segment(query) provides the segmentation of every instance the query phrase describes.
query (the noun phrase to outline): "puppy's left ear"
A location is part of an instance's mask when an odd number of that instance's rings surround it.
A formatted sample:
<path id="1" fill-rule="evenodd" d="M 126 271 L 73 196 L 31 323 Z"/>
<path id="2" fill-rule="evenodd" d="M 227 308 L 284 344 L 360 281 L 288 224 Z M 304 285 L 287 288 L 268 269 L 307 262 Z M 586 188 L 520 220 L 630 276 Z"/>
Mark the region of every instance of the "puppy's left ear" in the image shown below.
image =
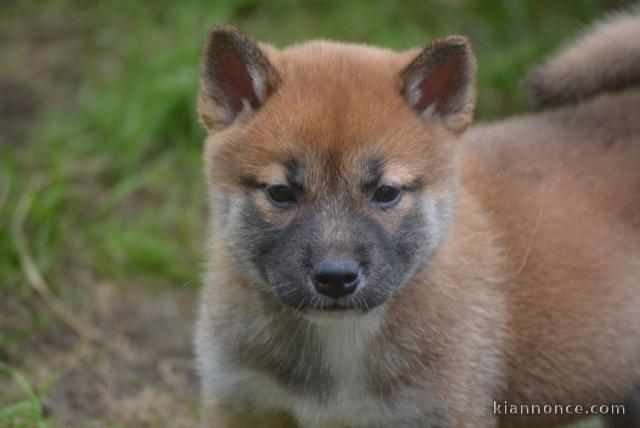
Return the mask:
<path id="1" fill-rule="evenodd" d="M 475 104 L 475 83 L 476 61 L 467 38 L 462 36 L 451 36 L 433 41 L 399 73 L 398 82 L 400 92 L 412 109 L 423 118 L 431 118 L 441 121 L 444 126 L 455 133 L 462 133 L 472 121 Z"/>

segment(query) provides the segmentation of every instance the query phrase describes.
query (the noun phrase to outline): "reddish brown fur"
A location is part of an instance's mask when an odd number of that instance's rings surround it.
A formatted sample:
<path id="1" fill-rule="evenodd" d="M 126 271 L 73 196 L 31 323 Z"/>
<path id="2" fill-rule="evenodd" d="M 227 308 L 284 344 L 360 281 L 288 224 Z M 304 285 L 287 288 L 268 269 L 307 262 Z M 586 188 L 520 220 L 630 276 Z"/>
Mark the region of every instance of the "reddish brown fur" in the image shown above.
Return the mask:
<path id="1" fill-rule="evenodd" d="M 640 322 L 640 189 L 640 121 L 637 117 L 640 101 L 637 95 L 603 97 L 578 107 L 513 120 L 502 124 L 474 128 L 463 140 L 468 143 L 466 185 L 483 199 L 509 261 L 503 289 L 509 301 L 512 336 L 507 381 L 507 397 L 513 402 L 586 403 L 620 402 L 640 378 L 640 338 L 637 327 Z"/>
<path id="2" fill-rule="evenodd" d="M 446 414 L 441 426 L 490 427 L 498 424 L 492 413 L 492 402 L 586 404 L 621 402 L 640 377 L 640 95 L 604 96 L 573 107 L 470 128 L 460 140 L 435 120 L 419 118 L 407 105 L 396 89 L 397 76 L 418 53 L 414 50 L 400 54 L 369 47 L 318 42 L 295 46 L 280 52 L 268 47 L 268 55 L 282 81 L 258 113 L 214 134 L 218 126 L 206 101 L 199 102 L 204 123 L 211 131 L 205 151 L 205 169 L 210 186 L 227 195 L 241 195 L 247 192 L 242 180 L 282 177 L 279 167 L 290 155 L 304 153 L 307 160 L 319 162 L 320 154 L 337 154 L 331 171 L 321 171 L 324 163 L 314 166 L 319 185 L 330 176 L 354 171 L 363 152 L 374 152 L 394 162 L 398 181 L 408 181 L 420 175 L 425 177 L 425 190 L 416 197 L 458 191 L 457 217 L 431 264 L 389 300 L 381 330 L 368 349 L 369 388 L 376 396 L 387 398 L 410 386 L 428 387 L 439 400 L 435 414 Z M 260 319 L 268 309 L 258 302 L 244 273 L 237 270 L 223 241 L 214 238 L 211 277 L 204 295 L 201 325 L 211 322 L 216 335 L 223 337 L 237 318 Z M 249 426 L 233 418 L 251 418 L 212 397 L 204 397 L 211 426 Z M 501 419 L 501 426 L 539 426 L 563 421 L 563 417 Z M 261 202 L 259 207 L 272 222 L 286 224 L 292 214 L 283 215 Z M 284 426 L 282 420 L 261 416 L 261 425 Z M 379 214 L 392 225 L 403 213 Z M 238 364 L 251 364 L 251 355 L 237 355 Z"/>

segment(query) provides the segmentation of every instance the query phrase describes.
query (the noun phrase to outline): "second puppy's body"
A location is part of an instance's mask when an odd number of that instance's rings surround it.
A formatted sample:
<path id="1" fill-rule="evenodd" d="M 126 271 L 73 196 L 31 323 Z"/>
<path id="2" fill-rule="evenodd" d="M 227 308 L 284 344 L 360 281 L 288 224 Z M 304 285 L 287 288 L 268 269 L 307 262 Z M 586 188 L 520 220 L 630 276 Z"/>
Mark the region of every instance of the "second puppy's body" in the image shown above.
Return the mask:
<path id="1" fill-rule="evenodd" d="M 279 75 L 262 82 L 262 88 L 231 109 L 240 118 L 209 140 L 206 160 L 214 213 L 212 256 L 198 327 L 197 346 L 207 426 L 387 427 L 437 426 L 446 427 L 539 426 L 563 421 L 571 416 L 495 416 L 493 403 L 589 405 L 621 402 L 640 378 L 640 94 L 608 95 L 553 111 L 470 128 L 458 141 L 452 136 L 468 118 L 466 107 L 437 110 L 434 117 L 443 121 L 444 129 L 427 120 L 428 127 L 420 128 L 391 88 L 370 83 L 392 78 L 414 55 L 332 44 L 312 44 L 280 53 L 267 53 Z M 257 217 L 265 219 L 270 236 L 287 229 L 288 237 L 266 243 L 271 255 L 283 239 L 297 240 L 296 217 L 319 218 L 301 204 L 295 213 L 276 213 L 255 196 L 229 175 L 244 173 L 276 182 L 292 172 L 290 148 L 311 140 L 302 159 L 304 188 L 323 181 L 330 192 L 319 227 L 307 232 L 295 248 L 317 253 L 316 242 L 330 242 L 322 254 L 364 254 L 364 264 L 396 257 L 402 283 L 379 304 L 375 269 L 366 271 L 370 292 L 345 313 L 324 313 L 323 304 L 303 310 L 315 297 L 299 298 L 299 307 L 280 304 L 300 291 L 276 275 L 307 256 L 284 252 L 264 266 L 270 255 L 248 245 L 268 238 L 251 234 Z M 342 225 L 339 206 L 348 206 L 361 160 L 356 155 L 376 141 L 388 182 L 414 182 L 418 169 L 426 173 L 424 187 L 409 194 L 395 209 L 369 215 L 360 207 L 357 216 Z M 400 254 L 378 255 L 375 241 L 363 241 L 361 250 L 348 248 L 368 230 L 377 231 L 369 216 L 386 225 L 377 232 Z M 206 96 L 201 101 L 202 121 L 213 129 L 230 118 L 216 115 L 217 104 L 208 104 Z M 432 142 L 425 148 L 413 132 L 428 133 Z M 409 229 L 403 219 L 418 223 L 427 218 L 419 228 Z M 317 98 L 305 98 L 304 89 L 314 88 Z M 280 89 L 265 103 L 271 85 Z M 230 42 L 216 52 L 224 59 Z M 265 288 L 265 275 L 278 299 Z M 455 100 L 462 105 L 470 100 L 465 94 Z M 314 198 L 322 199 L 322 187 L 316 187 Z M 243 82 L 222 78 L 221 85 Z M 242 148 L 236 140 L 256 145 Z M 297 82 L 298 95 L 288 90 Z M 361 221 L 370 229 L 356 229 Z M 227 103 L 235 93 L 225 93 Z M 422 214 L 410 215 L 419 206 Z"/>
<path id="2" fill-rule="evenodd" d="M 622 402 L 625 391 L 631 391 L 640 376 L 638 327 L 640 322 L 640 142 L 639 94 L 604 96 L 581 105 L 500 123 L 472 128 L 464 139 L 473 152 L 468 158 L 467 185 L 479 195 L 487 212 L 492 213 L 492 231 L 498 239 L 507 263 L 501 290 L 507 296 L 509 343 L 506 352 L 508 364 L 505 368 L 505 399 L 512 403 L 601 403 Z M 541 422 L 529 416 L 517 421 L 516 426 L 540 426 Z"/>

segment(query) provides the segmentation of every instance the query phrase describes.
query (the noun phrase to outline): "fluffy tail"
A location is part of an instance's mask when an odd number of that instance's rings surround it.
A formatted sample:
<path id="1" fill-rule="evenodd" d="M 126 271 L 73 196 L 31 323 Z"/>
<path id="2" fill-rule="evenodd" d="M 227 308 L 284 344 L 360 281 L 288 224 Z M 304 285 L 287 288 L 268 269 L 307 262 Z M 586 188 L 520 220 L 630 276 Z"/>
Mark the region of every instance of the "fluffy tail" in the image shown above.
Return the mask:
<path id="1" fill-rule="evenodd" d="M 640 84 L 640 7 L 635 7 L 632 11 L 613 15 L 594 25 L 576 40 L 555 52 L 542 64 L 533 69 L 526 78 L 526 83 L 536 106 L 543 107 L 574 103 L 587 99 L 603 92 L 621 90 L 636 84 Z"/>

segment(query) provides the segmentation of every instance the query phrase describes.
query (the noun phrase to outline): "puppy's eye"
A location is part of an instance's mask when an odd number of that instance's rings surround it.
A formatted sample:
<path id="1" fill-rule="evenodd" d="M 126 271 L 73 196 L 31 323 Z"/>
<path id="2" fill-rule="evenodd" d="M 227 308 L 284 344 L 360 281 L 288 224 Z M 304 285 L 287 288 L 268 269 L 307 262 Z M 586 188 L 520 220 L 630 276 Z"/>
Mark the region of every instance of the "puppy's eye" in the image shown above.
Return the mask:
<path id="1" fill-rule="evenodd" d="M 265 193 L 266 193 L 268 199 L 272 205 L 278 208 L 288 208 L 294 205 L 297 201 L 296 197 L 292 189 L 285 185 L 277 184 L 279 185 L 273 185 L 266 187 Z"/>
<path id="2" fill-rule="evenodd" d="M 400 189 L 390 185 L 383 185 L 378 187 L 374 193 L 372 198 L 373 202 L 381 208 L 390 208 L 394 206 L 399 202 L 401 195 Z"/>

